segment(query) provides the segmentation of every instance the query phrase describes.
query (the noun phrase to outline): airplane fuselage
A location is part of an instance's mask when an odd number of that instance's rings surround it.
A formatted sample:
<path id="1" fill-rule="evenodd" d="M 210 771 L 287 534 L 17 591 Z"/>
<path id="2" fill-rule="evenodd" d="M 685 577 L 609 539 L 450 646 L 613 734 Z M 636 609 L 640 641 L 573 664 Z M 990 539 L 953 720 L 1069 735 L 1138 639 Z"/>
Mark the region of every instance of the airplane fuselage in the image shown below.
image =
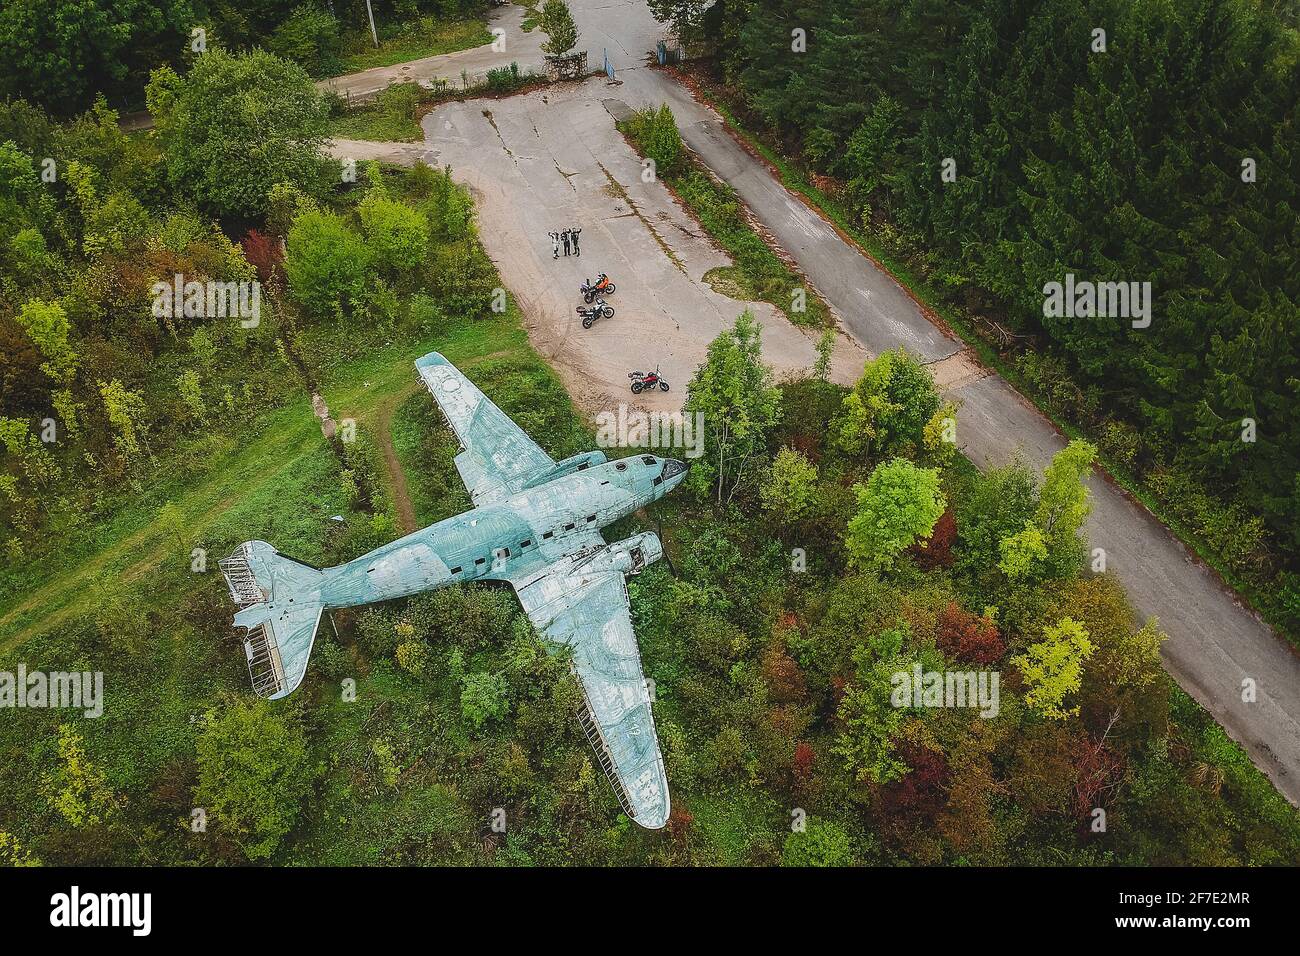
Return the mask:
<path id="1" fill-rule="evenodd" d="M 464 581 L 515 578 L 552 563 L 556 556 L 574 550 L 574 539 L 596 532 L 660 498 L 685 476 L 679 463 L 641 453 L 569 474 L 444 520 L 381 547 L 348 563 L 326 570 L 318 600 L 327 608 L 348 607 L 395 599 Z"/>
<path id="2" fill-rule="evenodd" d="M 612 462 L 598 449 L 554 461 L 441 354 L 431 352 L 414 363 L 461 445 L 454 464 L 476 506 L 338 566 L 322 570 L 282 554 L 265 540 L 246 541 L 220 563 L 233 602 L 239 607 L 233 623 L 245 631 L 244 645 L 254 692 L 269 701 L 284 698 L 302 683 L 321 622 L 330 610 L 404 598 L 460 582 L 490 579 L 510 582 L 531 625 L 551 645 L 565 648 L 584 695 L 576 715 L 625 812 L 640 825 L 655 830 L 665 825 L 671 809 L 666 772 L 654 728 L 651 693 L 644 676 L 633 626 L 627 581 L 663 556 L 662 541 L 651 531 L 607 543 L 600 531 L 668 493 L 684 480 L 688 467 L 680 461 L 640 453 Z"/>

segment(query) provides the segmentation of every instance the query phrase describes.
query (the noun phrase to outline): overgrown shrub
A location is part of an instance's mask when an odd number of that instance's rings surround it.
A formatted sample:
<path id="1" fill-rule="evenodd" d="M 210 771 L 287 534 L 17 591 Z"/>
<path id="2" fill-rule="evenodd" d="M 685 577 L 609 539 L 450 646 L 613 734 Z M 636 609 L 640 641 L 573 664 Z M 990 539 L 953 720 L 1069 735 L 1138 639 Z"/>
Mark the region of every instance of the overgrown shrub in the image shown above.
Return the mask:
<path id="1" fill-rule="evenodd" d="M 267 41 L 267 48 L 276 55 L 296 62 L 314 77 L 326 76 L 338 70 L 342 44 L 339 21 L 330 13 L 310 4 L 305 4 L 296 8 Z"/>

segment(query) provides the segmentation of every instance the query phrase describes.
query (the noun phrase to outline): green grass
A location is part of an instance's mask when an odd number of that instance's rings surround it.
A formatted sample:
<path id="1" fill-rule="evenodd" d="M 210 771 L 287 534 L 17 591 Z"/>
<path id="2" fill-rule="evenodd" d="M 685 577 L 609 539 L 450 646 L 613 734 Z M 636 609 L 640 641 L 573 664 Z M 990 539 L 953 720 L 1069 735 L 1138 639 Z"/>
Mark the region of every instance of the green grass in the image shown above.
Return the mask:
<path id="1" fill-rule="evenodd" d="M 167 568 L 184 570 L 175 583 L 185 584 L 189 543 L 210 548 L 209 574 L 216 575 L 215 561 L 241 540 L 273 537 L 284 551 L 314 563 L 323 557 L 323 532 L 331 515 L 349 509 L 341 494 L 315 493 L 312 486 L 326 480 L 335 462 L 304 393 L 301 400 L 257 419 L 247 430 L 248 441 L 226 440 L 213 450 L 205 469 L 174 477 L 164 468 L 162 479 L 139 493 L 121 496 L 121 504 L 106 523 L 23 565 L 28 589 L 11 591 L 0 604 L 0 652 L 11 650 L 34 632 L 47 630 L 70 617 L 90 612 L 97 599 L 94 584 L 107 576 L 124 585 L 148 587 L 157 595 L 157 573 Z M 467 362 L 484 353 L 528 354 L 526 335 L 514 323 L 461 321 L 421 340 L 366 350 L 359 359 L 322 371 L 322 393 L 336 419 L 354 416 L 362 433 L 373 422 L 382 403 L 408 387 L 414 375 L 411 362 L 429 350 L 441 350 L 454 362 Z M 186 548 L 156 527 L 157 513 L 167 501 L 176 504 L 186 521 Z"/>
<path id="2" fill-rule="evenodd" d="M 540 20 L 540 11 L 538 7 L 539 0 L 512 0 L 516 5 L 524 7 L 527 12 L 521 26 L 524 32 L 529 32 L 538 27 Z"/>
<path id="3" fill-rule="evenodd" d="M 110 576 L 118 585 L 145 585 L 154 573 L 176 562 L 183 546 L 156 527 L 155 519 L 164 502 L 174 502 L 185 520 L 187 537 L 197 546 L 221 547 L 222 531 L 229 528 L 235 503 L 252 501 L 269 488 L 272 501 L 279 496 L 278 485 L 320 450 L 319 430 L 306 403 L 268 417 L 260 438 L 213 457 L 213 468 L 186 481 L 166 480 L 128 502 L 94 535 L 69 542 L 68 547 L 26 564 L 27 577 L 40 583 L 24 593 L 8 596 L 0 612 L 0 650 L 9 650 L 24 639 L 30 628 L 48 629 L 69 615 L 87 612 L 95 600 L 94 583 Z"/>
<path id="4" fill-rule="evenodd" d="M 335 76 L 353 73 L 373 68 L 391 66 L 427 57 L 447 54 L 488 44 L 494 40 L 484 21 L 478 20 L 438 21 L 425 17 L 408 32 L 382 40 L 376 48 L 368 33 L 356 37 L 352 42 L 353 49 L 342 56 Z"/>
<path id="5" fill-rule="evenodd" d="M 709 271 L 704 280 L 717 292 L 742 300 L 767 302 L 779 310 L 795 325 L 822 329 L 834 325 L 829 309 L 800 273 L 784 261 L 767 241 L 750 225 L 741 202 L 733 189 L 710 174 L 705 166 L 686 153 L 678 168 L 662 174 L 662 181 L 692 213 L 706 232 L 733 260 L 734 266 Z M 633 132 L 633 123 L 619 123 L 619 129 L 638 152 L 645 155 Z M 801 291 L 802 310 L 796 306 L 796 293 Z"/>
<path id="6" fill-rule="evenodd" d="M 407 116 L 395 113 L 377 105 L 368 104 L 330 119 L 330 137 L 381 142 L 415 142 L 422 139 L 423 133 L 419 120 L 413 115 Z"/>
<path id="7" fill-rule="evenodd" d="M 770 842 L 773 848 L 779 846 L 773 834 L 780 834 L 784 813 L 770 794 L 755 788 L 729 788 L 725 794 L 698 795 L 690 799 L 686 808 L 693 818 L 702 857 L 712 866 L 742 866 L 750 863 L 757 843 Z"/>
<path id="8" fill-rule="evenodd" d="M 408 490 L 418 527 L 426 526 L 472 506 L 464 487 L 459 483 L 452 457 L 439 449 L 431 448 L 425 437 L 446 427 L 439 410 L 426 393 L 422 391 L 411 396 L 397 408 L 390 430 L 395 451 L 407 477 Z"/>

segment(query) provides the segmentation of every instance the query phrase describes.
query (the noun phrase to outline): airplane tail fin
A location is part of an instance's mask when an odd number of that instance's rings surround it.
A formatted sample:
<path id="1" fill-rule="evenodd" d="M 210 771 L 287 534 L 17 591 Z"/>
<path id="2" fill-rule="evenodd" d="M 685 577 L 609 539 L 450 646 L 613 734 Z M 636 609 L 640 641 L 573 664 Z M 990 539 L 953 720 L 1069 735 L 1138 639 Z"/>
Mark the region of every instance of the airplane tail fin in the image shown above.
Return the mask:
<path id="1" fill-rule="evenodd" d="M 324 607 L 320 592 L 326 581 L 326 572 L 280 554 L 266 542 L 250 541 L 240 545 L 233 554 L 219 562 L 233 601 L 241 607 L 234 617 L 235 625 L 247 629 L 244 642 L 253 689 L 258 695 L 267 699 L 277 699 L 288 695 L 299 685 L 304 675 Z"/>

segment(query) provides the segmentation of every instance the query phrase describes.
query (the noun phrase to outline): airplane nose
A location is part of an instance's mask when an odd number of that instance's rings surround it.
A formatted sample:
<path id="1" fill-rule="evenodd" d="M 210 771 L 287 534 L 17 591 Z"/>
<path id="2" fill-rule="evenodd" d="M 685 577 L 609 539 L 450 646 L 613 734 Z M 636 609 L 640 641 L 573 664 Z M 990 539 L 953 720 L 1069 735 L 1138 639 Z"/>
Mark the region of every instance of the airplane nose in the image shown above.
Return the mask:
<path id="1" fill-rule="evenodd" d="M 685 462 L 674 459 L 666 459 L 661 477 L 666 480 L 685 473 L 689 469 Z"/>

